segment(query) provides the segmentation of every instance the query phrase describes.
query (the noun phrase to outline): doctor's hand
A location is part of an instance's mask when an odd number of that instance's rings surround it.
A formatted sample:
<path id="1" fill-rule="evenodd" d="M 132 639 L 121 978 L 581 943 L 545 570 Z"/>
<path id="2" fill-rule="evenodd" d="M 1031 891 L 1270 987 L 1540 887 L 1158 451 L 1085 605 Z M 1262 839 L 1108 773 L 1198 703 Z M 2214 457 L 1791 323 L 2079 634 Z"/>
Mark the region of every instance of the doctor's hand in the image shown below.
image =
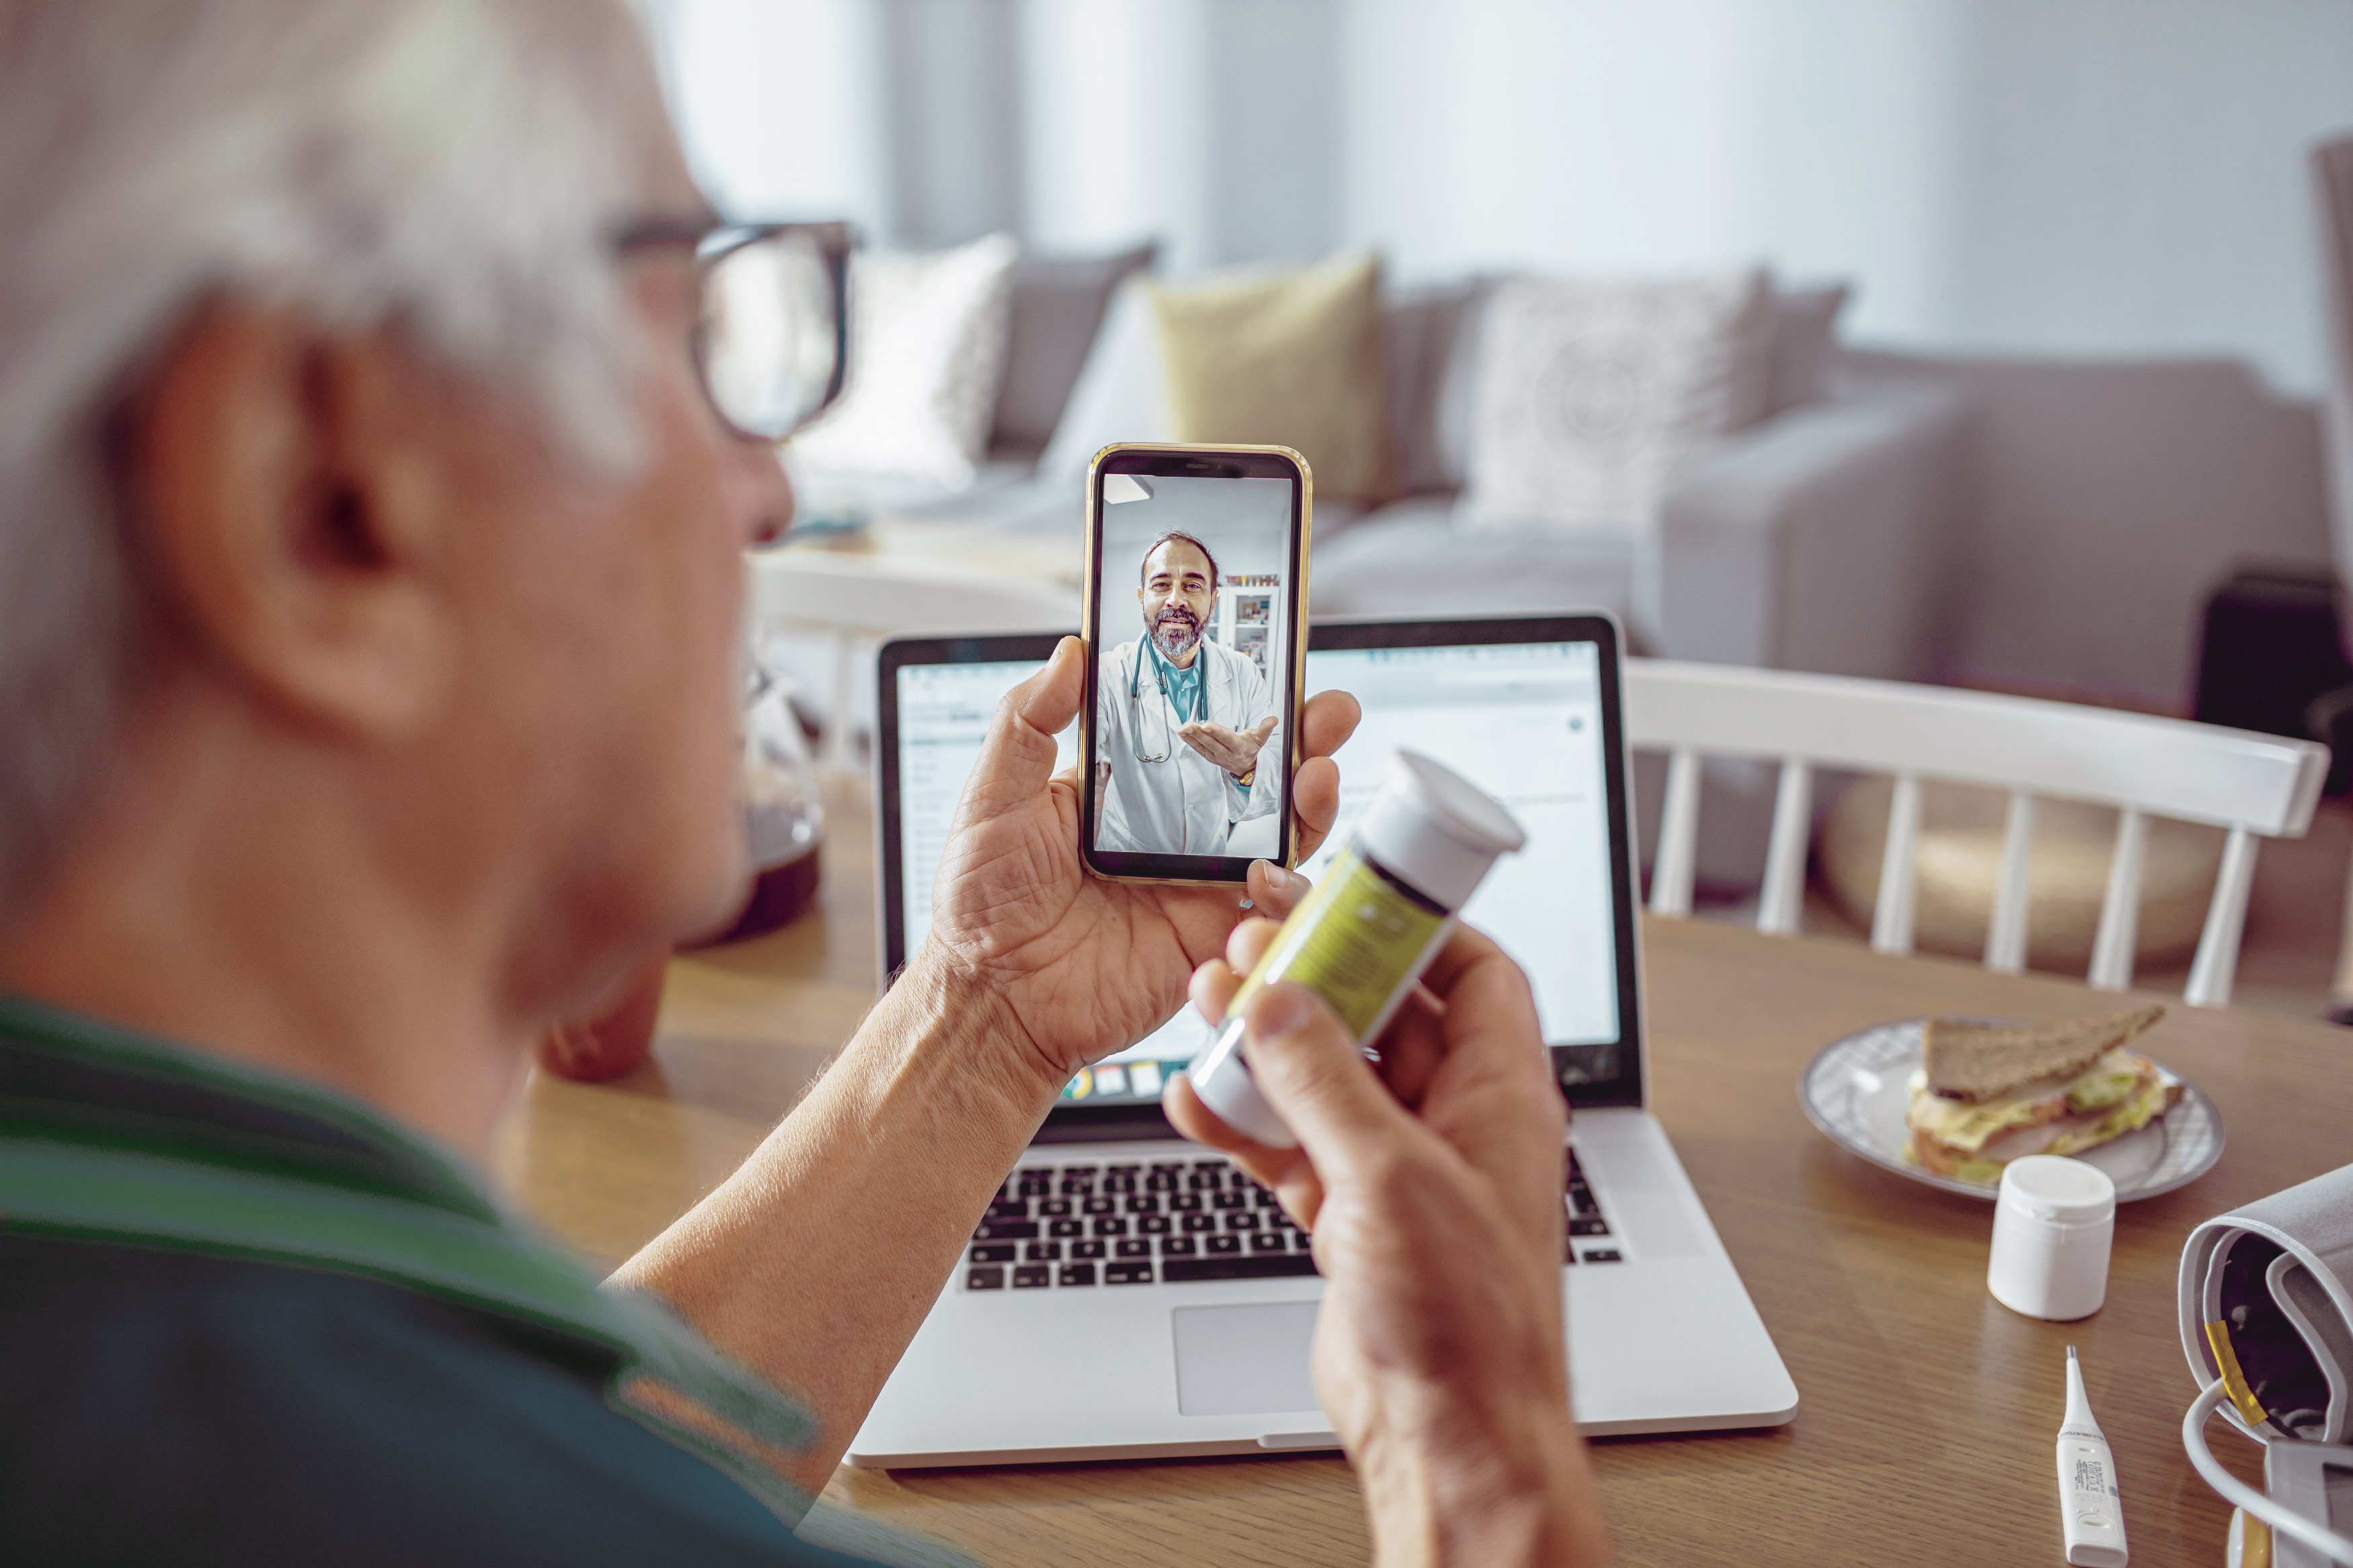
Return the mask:
<path id="1" fill-rule="evenodd" d="M 1223 950 L 1246 897 L 1260 910 L 1280 915 L 1307 890 L 1306 879 L 1262 861 L 1252 866 L 1246 887 L 1190 888 L 1109 882 L 1086 875 L 1078 858 L 1080 793 L 1074 771 L 1053 775 L 1054 737 L 1077 716 L 1083 681 L 1083 643 L 1065 637 L 1046 668 L 1001 700 L 959 805 L 935 884 L 931 934 L 911 962 L 956 1008 L 970 1009 L 1005 1054 L 988 1065 L 1015 1072 L 1043 1111 L 1079 1067 L 1150 1033 L 1184 1005 L 1193 969 Z M 1321 842 L 1338 812 L 1338 770 L 1329 757 L 1352 733 L 1360 712 L 1353 697 L 1333 691 L 1310 699 L 1300 713 L 1303 760 L 1293 784 L 1294 838 L 1303 858 Z"/>
<path id="2" fill-rule="evenodd" d="M 1194 751 L 1236 777 L 1251 771 L 1278 723 L 1278 717 L 1270 715 L 1250 730 L 1238 731 L 1208 721 L 1194 721 L 1182 725 L 1176 733 Z"/>
<path id="3" fill-rule="evenodd" d="M 1172 1079 L 1163 1105 L 1180 1131 L 1234 1154 L 1314 1237 L 1314 1253 L 1327 1283 L 1311 1353 L 1315 1389 L 1362 1479 L 1378 1563 L 1601 1563 L 1609 1554 L 1606 1525 L 1568 1401 L 1562 1311 L 1564 1104 L 1551 1076 L 1525 976 L 1488 938 L 1465 928 L 1452 937 L 1381 1040 L 1381 1062 L 1368 1063 L 1319 998 L 1297 985 L 1276 985 L 1250 998 L 1247 1058 L 1256 1082 L 1302 1142 L 1298 1149 L 1271 1150 L 1234 1132 L 1203 1106 L 1182 1079 Z M 1273 921 L 1251 921 L 1236 929 L 1223 958 L 1202 965 L 1192 986 L 1196 1005 L 1216 1022 L 1276 934 Z"/>

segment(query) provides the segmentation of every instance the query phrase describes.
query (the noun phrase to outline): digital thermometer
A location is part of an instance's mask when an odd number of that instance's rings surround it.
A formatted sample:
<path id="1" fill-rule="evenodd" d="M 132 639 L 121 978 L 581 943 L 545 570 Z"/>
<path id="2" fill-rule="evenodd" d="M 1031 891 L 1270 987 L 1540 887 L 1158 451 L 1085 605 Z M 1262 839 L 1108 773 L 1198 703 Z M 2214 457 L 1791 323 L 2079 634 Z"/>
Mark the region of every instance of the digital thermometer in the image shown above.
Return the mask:
<path id="1" fill-rule="evenodd" d="M 2126 1568 L 2128 1554 L 2116 1472 L 2110 1447 L 2090 1411 L 2074 1345 L 2067 1348 L 2065 1414 L 2057 1439 L 2057 1465 L 2066 1563 L 2077 1568 Z"/>

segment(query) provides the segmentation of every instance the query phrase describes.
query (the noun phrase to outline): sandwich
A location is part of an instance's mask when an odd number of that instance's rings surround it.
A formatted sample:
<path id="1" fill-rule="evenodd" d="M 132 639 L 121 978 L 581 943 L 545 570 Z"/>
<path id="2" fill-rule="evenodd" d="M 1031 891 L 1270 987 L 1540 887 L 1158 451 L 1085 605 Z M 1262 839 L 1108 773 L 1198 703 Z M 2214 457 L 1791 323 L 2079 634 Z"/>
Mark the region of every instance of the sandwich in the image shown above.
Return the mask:
<path id="1" fill-rule="evenodd" d="M 2032 1154 L 2074 1155 L 2140 1129 L 2179 1100 L 2183 1089 L 2147 1058 L 2125 1047 L 2126 1043 L 2162 1017 L 2163 1006 L 2151 1005 L 2110 1016 L 2041 1026 L 2001 1026 L 1935 1018 L 1925 1025 L 1922 1066 L 1912 1074 L 1907 1154 L 1930 1172 L 1965 1181 L 1991 1184 L 2010 1161 Z"/>

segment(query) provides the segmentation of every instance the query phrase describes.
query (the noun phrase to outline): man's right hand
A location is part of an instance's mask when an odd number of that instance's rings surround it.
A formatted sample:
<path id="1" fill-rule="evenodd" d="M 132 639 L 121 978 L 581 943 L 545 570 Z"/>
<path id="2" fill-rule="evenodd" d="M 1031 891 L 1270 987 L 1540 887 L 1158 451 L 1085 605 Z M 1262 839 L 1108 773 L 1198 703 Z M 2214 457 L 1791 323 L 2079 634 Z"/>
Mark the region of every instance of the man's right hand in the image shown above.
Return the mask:
<path id="1" fill-rule="evenodd" d="M 1252 864 L 1246 886 L 1194 887 L 1109 881 L 1086 874 L 1079 858 L 1079 779 L 1075 772 L 1054 775 L 1055 737 L 1079 711 L 1084 645 L 1068 637 L 1044 668 L 1003 699 L 959 805 L 936 880 L 931 932 L 908 968 L 968 1022 L 989 1017 L 988 1037 L 1011 1046 L 1010 1061 L 1041 1115 L 1078 1068 L 1161 1026 L 1184 1003 L 1189 975 L 1199 963 L 1219 952 L 1246 902 L 1280 912 L 1290 906 L 1292 879 L 1266 861 Z M 1309 699 L 1299 714 L 1301 763 L 1293 778 L 1293 842 L 1301 858 L 1313 853 L 1338 815 L 1338 771 L 1329 757 L 1353 731 L 1359 710 L 1345 692 L 1324 691 Z"/>
<path id="2" fill-rule="evenodd" d="M 1256 1081 L 1301 1141 L 1299 1149 L 1272 1150 L 1233 1132 L 1176 1079 L 1164 1103 L 1180 1131 L 1234 1154 L 1311 1233 L 1326 1286 L 1312 1366 L 1319 1396 L 1362 1477 L 1379 1563 L 1601 1563 L 1609 1541 L 1582 1443 L 1569 1413 L 1562 1312 L 1564 1105 L 1551 1077 L 1525 975 L 1488 938 L 1458 931 L 1384 1038 L 1378 1069 L 1366 1060 L 1320 999 L 1298 986 L 1272 986 L 1251 999 L 1247 1058 Z M 1196 1004 L 1214 1022 L 1274 935 L 1275 922 L 1260 919 L 1235 929 L 1225 960 L 1202 964 L 1192 985 Z"/>

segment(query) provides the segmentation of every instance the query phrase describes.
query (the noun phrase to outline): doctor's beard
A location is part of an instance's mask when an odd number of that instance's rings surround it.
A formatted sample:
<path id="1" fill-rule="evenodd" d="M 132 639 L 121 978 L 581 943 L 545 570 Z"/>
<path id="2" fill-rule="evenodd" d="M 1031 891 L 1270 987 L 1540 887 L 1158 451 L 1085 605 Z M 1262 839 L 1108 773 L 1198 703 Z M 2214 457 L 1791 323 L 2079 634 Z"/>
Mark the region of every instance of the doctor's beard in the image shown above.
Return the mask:
<path id="1" fill-rule="evenodd" d="M 1151 637 L 1163 657 L 1173 661 L 1180 658 L 1198 642 L 1202 633 L 1201 622 L 1183 605 L 1172 604 L 1162 610 L 1151 627 Z"/>

